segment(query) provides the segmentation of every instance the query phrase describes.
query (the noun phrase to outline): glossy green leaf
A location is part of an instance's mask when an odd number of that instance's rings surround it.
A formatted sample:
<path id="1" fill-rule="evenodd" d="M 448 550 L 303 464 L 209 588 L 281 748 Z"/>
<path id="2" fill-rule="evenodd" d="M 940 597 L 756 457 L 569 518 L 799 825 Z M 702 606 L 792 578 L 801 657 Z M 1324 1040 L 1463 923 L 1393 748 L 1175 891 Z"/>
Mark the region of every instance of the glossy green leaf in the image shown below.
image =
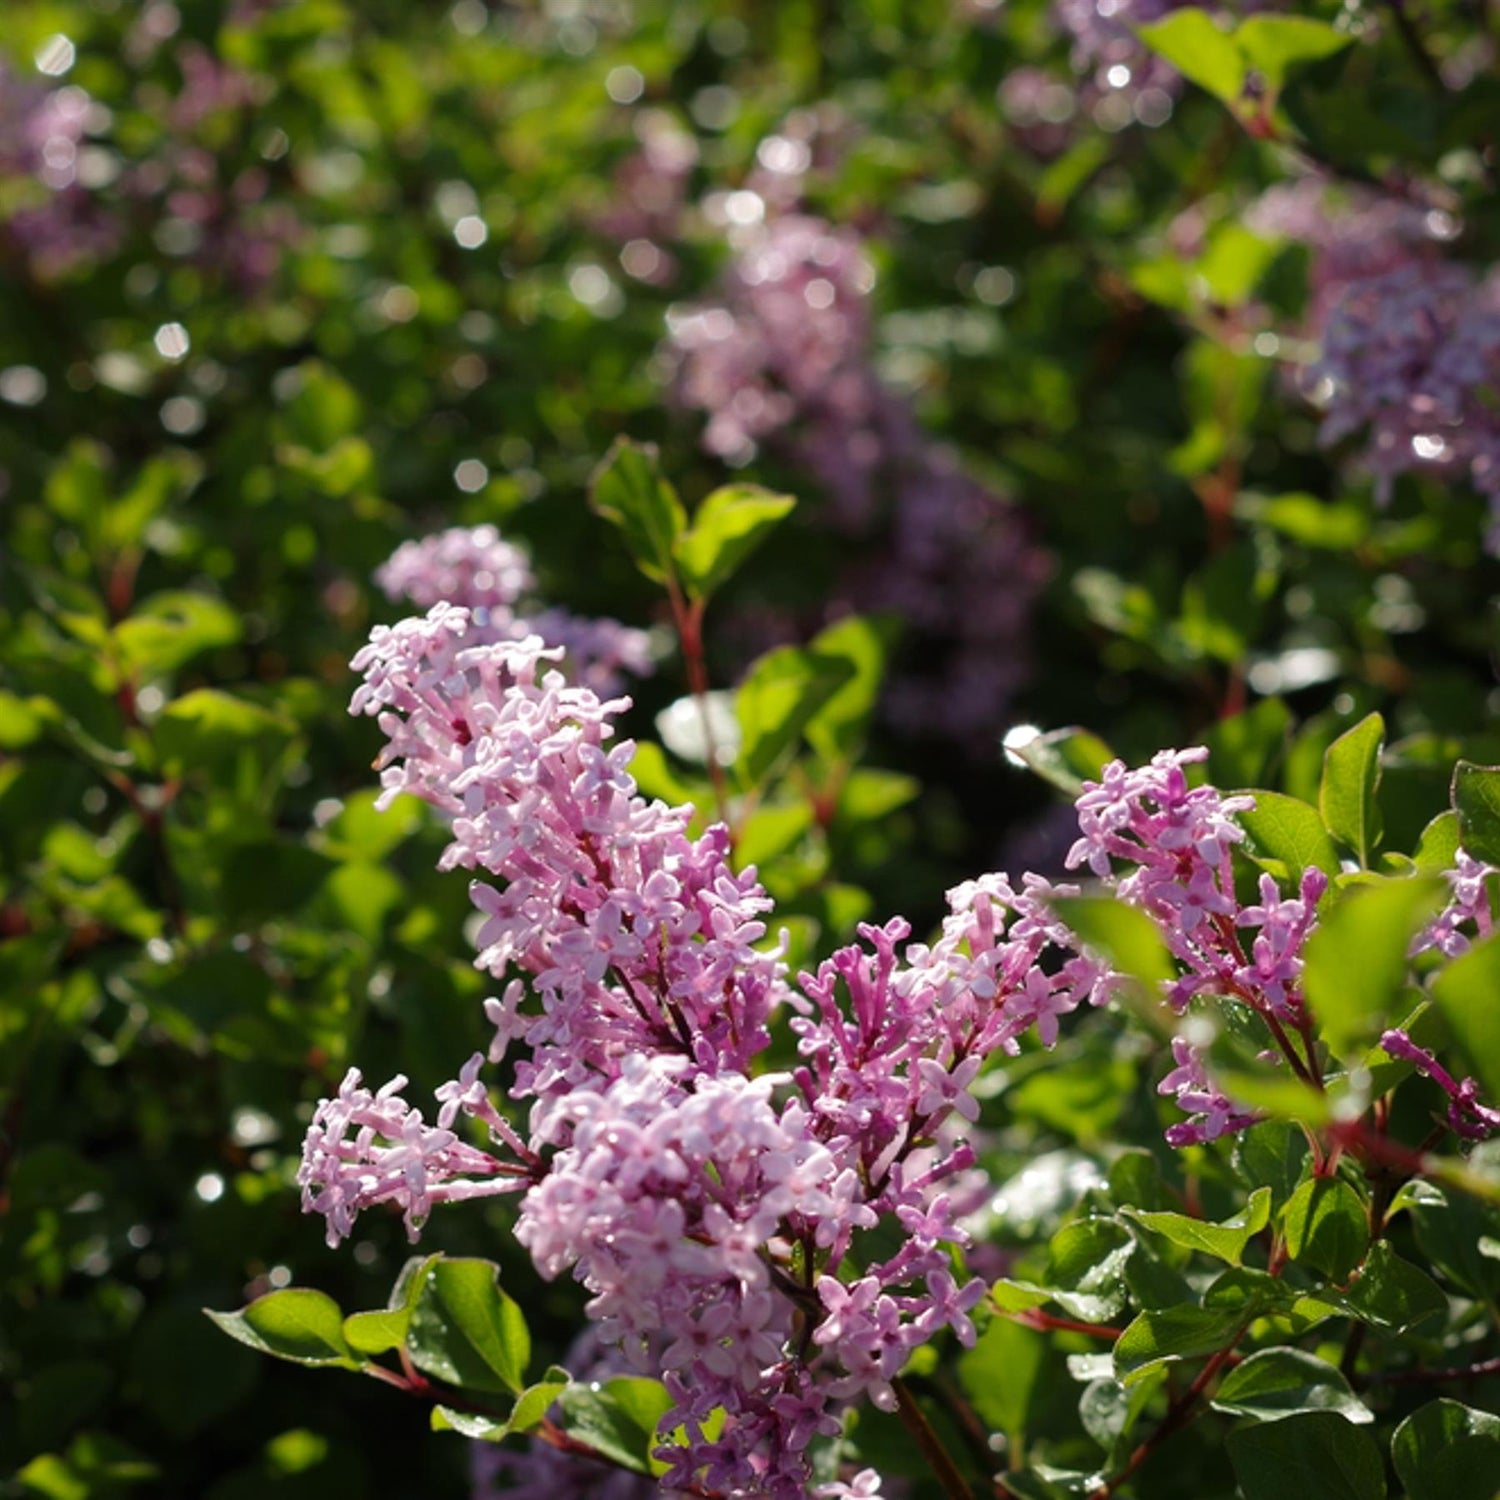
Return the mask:
<path id="1" fill-rule="evenodd" d="M 794 497 L 775 494 L 756 485 L 742 484 L 720 488 L 706 497 L 694 514 L 690 526 L 676 537 L 673 551 L 682 585 L 691 598 L 705 599 L 714 594 L 796 504 Z"/>
<path id="2" fill-rule="evenodd" d="M 238 1312 L 222 1313 L 204 1309 L 207 1316 L 228 1335 L 264 1353 L 305 1365 L 339 1365 L 355 1369 L 359 1361 L 343 1333 L 343 1314 L 331 1297 L 312 1288 L 288 1288 L 263 1295 Z"/>
<path id="3" fill-rule="evenodd" d="M 1233 1265 L 1239 1265 L 1248 1242 L 1266 1226 L 1270 1218 L 1272 1195 L 1269 1187 L 1261 1187 L 1252 1193 L 1244 1209 L 1229 1219 L 1214 1223 L 1171 1212 L 1145 1212 L 1134 1209 L 1123 1209 L 1125 1215 L 1141 1226 L 1183 1248 L 1202 1252 Z"/>
<path id="4" fill-rule="evenodd" d="M 1219 1411 L 1269 1421 L 1307 1411 L 1331 1411 L 1355 1423 L 1373 1422 L 1373 1413 L 1355 1395 L 1338 1368 L 1312 1354 L 1293 1348 L 1274 1348 L 1257 1351 L 1225 1374 L 1209 1404 Z"/>
<path id="5" fill-rule="evenodd" d="M 1041 1404 L 1048 1350 L 1046 1337 L 1004 1317 L 992 1319 L 972 1348 L 960 1355 L 957 1366 L 958 1380 L 976 1413 L 994 1431 L 1004 1433 L 1016 1442 L 1031 1424 Z"/>
<path id="6" fill-rule="evenodd" d="M 1131 1235 L 1115 1218 L 1088 1217 L 1072 1221 L 1059 1230 L 1050 1243 L 1045 1283 L 1054 1300 L 1072 1317 L 1092 1323 L 1104 1323 L 1121 1313 L 1127 1300 L 1123 1272 L 1135 1246 Z"/>
<path id="7" fill-rule="evenodd" d="M 559 1396 L 562 1426 L 569 1436 L 583 1443 L 616 1464 L 644 1475 L 651 1472 L 651 1451 L 657 1444 L 656 1425 L 671 1403 L 659 1382 L 637 1377 L 620 1377 L 598 1385 L 570 1384 Z"/>
<path id="8" fill-rule="evenodd" d="M 442 1259 L 432 1268 L 414 1301 L 407 1336 L 407 1347 L 414 1363 L 424 1372 L 453 1385 L 483 1392 L 522 1392 L 525 1373 L 530 1357 L 530 1338 L 521 1308 L 498 1286 L 496 1266 L 481 1259 Z"/>
<path id="9" fill-rule="evenodd" d="M 1484 766 L 1461 759 L 1455 767 L 1451 787 L 1451 800 L 1458 819 L 1460 844 L 1470 855 L 1483 861 L 1500 864 L 1500 767 Z"/>
<path id="10" fill-rule="evenodd" d="M 1283 1212 L 1283 1229 L 1289 1254 L 1297 1262 L 1322 1273 L 1335 1283 L 1345 1283 L 1364 1257 L 1369 1240 L 1367 1208 L 1354 1188 L 1339 1177 L 1323 1177 L 1306 1180 L 1294 1193 Z"/>
<path id="11" fill-rule="evenodd" d="M 1278 793 L 1256 789 L 1249 793 L 1255 800 L 1255 808 L 1237 814 L 1237 820 L 1249 836 L 1249 852 L 1253 857 L 1280 862 L 1285 867 L 1288 880 L 1295 888 L 1306 868 L 1314 867 L 1335 876 L 1340 870 L 1339 853 L 1317 810 L 1298 799 Z"/>
<path id="12" fill-rule="evenodd" d="M 1382 1454 L 1372 1437 L 1344 1417 L 1330 1412 L 1300 1413 L 1278 1421 L 1241 1426 L 1228 1435 L 1228 1450 L 1243 1500 L 1285 1500 L 1289 1493 L 1322 1500 L 1383 1500 L 1387 1492 Z"/>
<path id="13" fill-rule="evenodd" d="M 1227 1347 L 1242 1325 L 1242 1316 L 1238 1309 L 1212 1310 L 1187 1305 L 1174 1308 L 1143 1311 L 1125 1328 L 1114 1346 L 1113 1355 L 1117 1375 L 1129 1385 L 1155 1365 L 1205 1357 Z"/>
<path id="14" fill-rule="evenodd" d="M 1068 727 L 1040 734 L 1011 732 L 1004 740 L 1005 755 L 1017 764 L 1025 766 L 1069 797 L 1074 799 L 1082 792 L 1084 781 L 1097 779 L 1104 766 L 1115 757 L 1108 745 L 1096 735 L 1077 727 Z"/>
<path id="15" fill-rule="evenodd" d="M 1339 1300 L 1347 1311 L 1373 1326 L 1399 1334 L 1448 1312 L 1448 1299 L 1436 1282 L 1422 1269 L 1399 1256 L 1385 1239 L 1374 1245 L 1355 1278 Z"/>
<path id="16" fill-rule="evenodd" d="M 1397 1427 L 1391 1443 L 1392 1460 L 1409 1500 L 1493 1500 L 1500 1486 L 1500 1417 L 1442 1397 L 1416 1410 Z"/>
<path id="17" fill-rule="evenodd" d="M 1380 757 L 1385 731 L 1382 716 L 1372 713 L 1332 742 L 1326 751 L 1319 793 L 1319 811 L 1328 830 L 1348 848 L 1363 868 L 1369 868 L 1381 839 L 1382 825 L 1377 799 L 1380 776 Z"/>

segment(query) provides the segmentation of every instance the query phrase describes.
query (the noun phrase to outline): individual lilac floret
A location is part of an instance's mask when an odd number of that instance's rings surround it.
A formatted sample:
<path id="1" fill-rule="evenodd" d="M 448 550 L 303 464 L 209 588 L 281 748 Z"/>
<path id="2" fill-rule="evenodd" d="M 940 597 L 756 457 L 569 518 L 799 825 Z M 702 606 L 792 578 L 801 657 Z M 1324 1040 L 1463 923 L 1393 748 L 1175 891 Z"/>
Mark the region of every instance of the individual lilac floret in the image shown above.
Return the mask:
<path id="1" fill-rule="evenodd" d="M 374 1093 L 363 1087 L 359 1070 L 350 1068 L 336 1097 L 321 1101 L 306 1135 L 298 1177 L 304 1209 L 325 1216 L 330 1247 L 348 1235 L 360 1210 L 388 1202 L 402 1207 L 409 1237 L 414 1241 L 433 1204 L 513 1192 L 527 1185 L 523 1172 L 460 1140 L 451 1129 L 426 1124 L 420 1111 L 410 1107 L 399 1095 L 407 1080 L 399 1075 Z"/>
<path id="2" fill-rule="evenodd" d="M 1414 940 L 1409 952 L 1412 957 L 1434 949 L 1449 958 L 1455 958 L 1468 951 L 1474 938 L 1486 938 L 1494 929 L 1494 915 L 1488 888 L 1490 878 L 1500 873 L 1495 867 L 1477 859 L 1461 849 L 1456 852 L 1454 868 L 1444 873 L 1452 891 L 1448 904 Z"/>
<path id="3" fill-rule="evenodd" d="M 565 652 L 569 674 L 604 695 L 619 691 L 624 675 L 648 676 L 654 665 L 648 634 L 609 618 L 585 619 L 558 608 L 539 609 L 525 602 L 536 586 L 528 555 L 522 548 L 503 539 L 492 524 L 468 528 L 451 528 L 420 540 L 404 542 L 375 574 L 376 582 L 392 601 L 404 598 L 426 610 L 443 602 L 469 611 L 467 644 L 478 645 L 536 635 Z"/>
<path id="4" fill-rule="evenodd" d="M 1450 1128 L 1460 1137 L 1470 1140 L 1486 1139 L 1500 1129 L 1500 1111 L 1481 1103 L 1478 1098 L 1478 1082 L 1468 1077 L 1460 1083 L 1438 1062 L 1432 1053 L 1416 1044 L 1403 1029 L 1390 1029 L 1381 1036 L 1380 1046 L 1392 1057 L 1412 1063 L 1419 1072 L 1433 1080 L 1449 1097 L 1447 1117 Z"/>

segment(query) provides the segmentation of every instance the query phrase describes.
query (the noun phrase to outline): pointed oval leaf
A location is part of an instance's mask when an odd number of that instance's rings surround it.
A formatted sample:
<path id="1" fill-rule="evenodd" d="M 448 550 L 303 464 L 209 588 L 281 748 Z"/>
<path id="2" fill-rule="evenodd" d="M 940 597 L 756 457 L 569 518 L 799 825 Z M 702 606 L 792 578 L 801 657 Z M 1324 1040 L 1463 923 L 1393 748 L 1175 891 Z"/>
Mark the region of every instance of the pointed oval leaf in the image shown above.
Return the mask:
<path id="1" fill-rule="evenodd" d="M 774 493 L 756 485 L 742 484 L 722 487 L 705 498 L 694 515 L 690 527 L 676 538 L 674 553 L 680 577 L 688 594 L 695 599 L 706 599 L 724 583 L 796 504 L 794 497 Z"/>
<path id="2" fill-rule="evenodd" d="M 1327 829 L 1353 853 L 1362 868 L 1369 868 L 1381 838 L 1382 826 L 1377 797 L 1380 775 L 1380 756 L 1385 734 L 1384 722 L 1380 714 L 1374 712 L 1332 742 L 1325 753 L 1319 793 L 1319 809 Z"/>
<path id="3" fill-rule="evenodd" d="M 311 1288 L 287 1288 L 263 1295 L 238 1312 L 221 1313 L 205 1309 L 207 1316 L 226 1333 L 244 1344 L 273 1356 L 309 1366 L 338 1365 L 355 1369 L 360 1361 L 344 1336 L 342 1312 L 330 1296 Z"/>
<path id="4" fill-rule="evenodd" d="M 441 1259 L 432 1269 L 416 1298 L 407 1334 L 407 1349 L 419 1370 L 454 1385 L 480 1391 L 521 1393 L 524 1388 L 524 1374 L 530 1355 L 530 1338 L 520 1307 L 498 1285 L 498 1268 L 484 1259 Z"/>
<path id="5" fill-rule="evenodd" d="M 1252 1354 L 1225 1375 L 1210 1403 L 1217 1410 L 1269 1421 L 1308 1411 L 1332 1411 L 1358 1424 L 1373 1422 L 1373 1413 L 1357 1398 L 1339 1369 L 1314 1355 L 1292 1348 L 1272 1348 Z"/>

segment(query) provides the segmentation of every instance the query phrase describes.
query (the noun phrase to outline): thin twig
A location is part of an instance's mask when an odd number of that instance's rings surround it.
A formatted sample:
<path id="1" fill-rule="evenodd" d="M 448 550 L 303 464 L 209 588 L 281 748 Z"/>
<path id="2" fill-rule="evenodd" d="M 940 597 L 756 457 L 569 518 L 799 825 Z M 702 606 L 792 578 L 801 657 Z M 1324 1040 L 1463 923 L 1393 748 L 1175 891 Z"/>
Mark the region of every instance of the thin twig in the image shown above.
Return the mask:
<path id="1" fill-rule="evenodd" d="M 972 1492 L 906 1384 L 899 1377 L 892 1382 L 897 1402 L 897 1414 L 922 1451 L 930 1467 L 950 1500 L 973 1500 Z"/>

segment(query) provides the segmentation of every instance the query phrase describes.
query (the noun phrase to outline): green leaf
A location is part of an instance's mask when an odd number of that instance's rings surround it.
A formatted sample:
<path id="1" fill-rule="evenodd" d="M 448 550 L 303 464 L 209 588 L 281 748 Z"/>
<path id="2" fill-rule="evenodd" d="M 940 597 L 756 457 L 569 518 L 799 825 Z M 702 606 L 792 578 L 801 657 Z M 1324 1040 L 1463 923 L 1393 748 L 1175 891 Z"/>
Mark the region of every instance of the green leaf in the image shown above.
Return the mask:
<path id="1" fill-rule="evenodd" d="M 1279 761 L 1285 750 L 1292 721 L 1291 712 L 1280 698 L 1268 697 L 1241 713 L 1218 722 L 1202 735 L 1202 742 L 1209 750 L 1209 778 L 1218 787 L 1251 785 L 1265 778 L 1273 764 Z"/>
<path id="2" fill-rule="evenodd" d="M 1002 1432 L 1015 1443 L 1025 1433 L 1041 1403 L 1039 1399 L 1047 1367 L 1048 1347 L 1046 1337 L 1007 1318 L 994 1318 L 971 1348 L 958 1357 L 958 1381 L 979 1416 L 993 1431 Z"/>
<path id="3" fill-rule="evenodd" d="M 1122 1332 L 1114 1347 L 1113 1356 L 1117 1375 L 1129 1385 L 1154 1366 L 1207 1356 L 1226 1347 L 1242 1326 L 1243 1316 L 1238 1309 L 1208 1310 L 1190 1305 L 1141 1312 Z"/>
<path id="4" fill-rule="evenodd" d="M 775 494 L 756 485 L 742 484 L 723 487 L 711 493 L 699 506 L 688 529 L 675 539 L 674 555 L 685 590 L 693 599 L 707 599 L 731 576 L 777 524 L 796 506 L 794 497 Z"/>
<path id="5" fill-rule="evenodd" d="M 1054 1301 L 1073 1317 L 1092 1323 L 1103 1323 L 1120 1314 L 1126 1303 L 1124 1268 L 1134 1249 L 1134 1241 L 1125 1227 L 1112 1217 L 1087 1217 L 1065 1224 L 1051 1240 L 1045 1281 Z"/>
<path id="6" fill-rule="evenodd" d="M 531 1385 L 518 1397 L 507 1426 L 509 1432 L 524 1433 L 532 1431 L 541 1423 L 547 1412 L 571 1382 L 568 1372 L 557 1366 L 551 1366 L 542 1380 Z"/>
<path id="7" fill-rule="evenodd" d="M 1420 1268 L 1396 1254 L 1387 1241 L 1381 1240 L 1372 1247 L 1369 1256 L 1339 1302 L 1345 1310 L 1373 1326 L 1399 1334 L 1432 1317 L 1445 1315 L 1448 1310 L 1448 1299 L 1436 1282 Z"/>
<path id="8" fill-rule="evenodd" d="M 808 649 L 819 656 L 846 661 L 852 674 L 814 715 L 806 728 L 807 740 L 822 759 L 829 762 L 848 761 L 857 757 L 876 706 L 889 654 L 898 629 L 895 617 L 886 615 L 853 615 L 823 629 L 809 644 Z"/>
<path id="9" fill-rule="evenodd" d="M 1308 1159 L 1307 1137 L 1296 1126 L 1282 1121 L 1266 1121 L 1239 1133 L 1233 1152 L 1233 1164 L 1241 1179 L 1253 1187 L 1263 1185 L 1270 1189 L 1274 1207 L 1278 1208 L 1290 1198 L 1300 1180 Z"/>
<path id="10" fill-rule="evenodd" d="M 1210 1403 L 1216 1410 L 1269 1421 L 1308 1411 L 1332 1411 L 1354 1423 L 1373 1422 L 1373 1414 L 1356 1396 L 1337 1368 L 1316 1356 L 1293 1348 L 1270 1348 L 1252 1354 L 1225 1375 Z"/>
<path id="11" fill-rule="evenodd" d="M 1373 1438 L 1341 1416 L 1330 1412 L 1307 1412 L 1276 1421 L 1239 1427 L 1228 1435 L 1227 1447 L 1243 1500 L 1286 1500 L 1287 1495 L 1299 1495 L 1318 1500 L 1384 1500 L 1386 1487 L 1383 1457 Z"/>
<path id="12" fill-rule="evenodd" d="M 1451 810 L 1435 816 L 1424 828 L 1413 856 L 1416 867 L 1423 872 L 1441 873 L 1453 869 L 1461 842 L 1458 815 Z"/>
<path id="13" fill-rule="evenodd" d="M 1436 977 L 1431 986 L 1432 997 L 1483 1086 L 1491 1104 L 1500 1100 L 1500 1003 L 1500 933 L 1485 939 L 1446 966 Z"/>
<path id="14" fill-rule="evenodd" d="M 359 1361 L 343 1333 L 343 1314 L 331 1297 L 311 1288 L 286 1288 L 259 1297 L 238 1312 L 222 1313 L 204 1309 L 207 1316 L 228 1335 L 264 1353 L 309 1366 L 337 1365 L 357 1369 Z"/>
<path id="15" fill-rule="evenodd" d="M 1283 1228 L 1289 1254 L 1299 1263 L 1321 1272 L 1337 1284 L 1345 1283 L 1364 1257 L 1368 1242 L 1368 1221 L 1365 1206 L 1356 1190 L 1341 1178 L 1310 1178 L 1294 1192 L 1283 1213 Z"/>
<path id="16" fill-rule="evenodd" d="M 1075 798 L 1082 792 L 1084 780 L 1096 780 L 1106 764 L 1114 758 L 1114 753 L 1104 741 L 1087 730 L 1074 726 L 1039 734 L 1025 733 L 1014 730 L 1005 737 L 1004 746 L 1006 756 L 1019 765 L 1023 765 L 1070 798 Z"/>
<path id="17" fill-rule="evenodd" d="M 1279 793 L 1257 789 L 1247 793 L 1255 798 L 1255 808 L 1237 814 L 1237 819 L 1249 836 L 1251 856 L 1279 862 L 1285 866 L 1288 880 L 1296 887 L 1307 867 L 1315 867 L 1330 875 L 1339 874 L 1340 864 L 1338 851 L 1316 809 L 1298 799 Z"/>
<path id="18" fill-rule="evenodd" d="M 1322 909 L 1319 924 L 1306 943 L 1303 983 L 1309 1005 L 1323 1040 L 1336 1057 L 1349 1064 L 1361 1059 L 1383 1030 L 1398 1020 L 1411 1008 L 1405 1001 L 1409 963 L 1406 954 L 1412 938 L 1442 904 L 1446 886 L 1438 876 L 1412 876 L 1350 886 Z"/>
<path id="19" fill-rule="evenodd" d="M 861 767 L 853 770 L 846 779 L 839 793 L 838 817 L 852 823 L 879 821 L 915 799 L 921 790 L 921 783 L 914 777 L 888 770 Z"/>
<path id="20" fill-rule="evenodd" d="M 745 786 L 753 788 L 762 785 L 783 757 L 790 753 L 812 718 L 856 673 L 847 659 L 784 646 L 764 655 L 755 662 L 735 694 L 735 711 L 742 733 L 741 748 L 736 767 Z"/>
<path id="21" fill-rule="evenodd" d="M 1323 22 L 1297 15 L 1255 15 L 1244 20 L 1235 31 L 1234 41 L 1249 67 L 1257 70 L 1270 90 L 1279 90 L 1289 73 L 1298 67 L 1332 56 L 1350 45 L 1354 37 Z"/>
<path id="22" fill-rule="evenodd" d="M 1232 104 L 1240 97 L 1245 79 L 1245 62 L 1234 40 L 1217 26 L 1203 10 L 1185 7 L 1160 21 L 1137 28 L 1137 35 L 1153 52 L 1162 57 L 1187 78 L 1224 102 Z"/>
<path id="23" fill-rule="evenodd" d="M 1494 1500 L 1500 1469 L 1500 1417 L 1442 1397 L 1411 1414 L 1396 1428 L 1390 1449 L 1396 1472 L 1407 1492 L 1407 1500 Z"/>
<path id="24" fill-rule="evenodd" d="M 1483 766 L 1461 759 L 1455 766 L 1451 788 L 1451 801 L 1458 818 L 1460 843 L 1469 854 L 1483 861 L 1500 864 L 1500 767 Z"/>
<path id="25" fill-rule="evenodd" d="M 621 529 L 626 545 L 641 571 L 659 583 L 675 577 L 674 557 L 676 548 L 688 525 L 685 513 L 672 485 L 661 475 L 656 447 L 621 437 L 616 440 L 591 480 L 591 503 L 594 509 Z"/>
<path id="26" fill-rule="evenodd" d="M 242 763 L 248 761 L 250 774 L 257 782 L 276 756 L 296 738 L 296 727 L 290 720 L 248 701 L 217 689 L 195 689 L 168 704 L 159 717 L 153 731 L 164 769 L 170 775 L 181 776 L 195 772 L 205 774 L 216 787 L 235 788 Z"/>
<path id="27" fill-rule="evenodd" d="M 393 1288 L 387 1309 L 378 1311 L 358 1312 L 345 1317 L 343 1328 L 344 1335 L 351 1348 L 364 1355 L 375 1355 L 404 1346 L 416 1300 L 433 1268 L 442 1258 L 438 1255 L 410 1258 Z"/>
<path id="28" fill-rule="evenodd" d="M 1121 1212 L 1141 1226 L 1184 1248 L 1205 1253 L 1237 1267 L 1241 1262 L 1244 1250 L 1251 1238 L 1265 1228 L 1269 1221 L 1272 1199 L 1271 1188 L 1262 1187 L 1253 1192 L 1244 1209 L 1229 1219 L 1218 1223 L 1211 1223 L 1173 1212 L 1149 1212 L 1127 1208 Z"/>
<path id="29" fill-rule="evenodd" d="M 1272 497 L 1242 495 L 1235 504 L 1235 515 L 1277 531 L 1303 546 L 1346 552 L 1364 540 L 1370 532 L 1369 515 L 1357 504 L 1332 502 L 1311 494 L 1291 493 Z"/>
<path id="30" fill-rule="evenodd" d="M 1384 721 L 1378 713 L 1372 713 L 1328 745 L 1319 793 L 1319 809 L 1327 829 L 1354 854 L 1362 868 L 1369 868 L 1382 833 L 1380 814 L 1376 798 L 1380 777 L 1380 754 L 1384 739 Z"/>
<path id="31" fill-rule="evenodd" d="M 158 677 L 172 673 L 201 652 L 235 644 L 242 633 L 238 617 L 227 605 L 207 595 L 186 591 L 171 591 L 156 594 L 139 606 L 134 614 L 113 628 L 112 644 L 129 679 Z"/>
<path id="32" fill-rule="evenodd" d="M 420 1290 L 412 1311 L 407 1337 L 407 1349 L 419 1370 L 454 1385 L 480 1391 L 521 1393 L 530 1356 L 530 1338 L 521 1309 L 497 1284 L 498 1268 L 486 1260 L 468 1258 L 443 1259 L 433 1266 Z"/>
<path id="33" fill-rule="evenodd" d="M 360 401 L 354 391 L 340 376 L 318 361 L 308 360 L 297 367 L 297 383 L 295 393 L 285 407 L 282 418 L 287 438 L 319 454 L 328 452 L 340 441 L 355 433 L 361 418 Z"/>
<path id="34" fill-rule="evenodd" d="M 639 1377 L 620 1377 L 598 1385 L 570 1384 L 559 1395 L 563 1429 L 570 1435 L 616 1464 L 646 1475 L 652 1471 L 651 1451 L 658 1444 L 655 1427 L 672 1402 L 659 1382 Z"/>
<path id="35" fill-rule="evenodd" d="M 1164 943 L 1155 925 L 1143 911 L 1106 896 L 1055 897 L 1050 904 L 1060 919 L 1087 945 L 1101 952 L 1116 969 L 1140 981 L 1154 997 L 1157 986 L 1175 977 L 1175 970 Z"/>

